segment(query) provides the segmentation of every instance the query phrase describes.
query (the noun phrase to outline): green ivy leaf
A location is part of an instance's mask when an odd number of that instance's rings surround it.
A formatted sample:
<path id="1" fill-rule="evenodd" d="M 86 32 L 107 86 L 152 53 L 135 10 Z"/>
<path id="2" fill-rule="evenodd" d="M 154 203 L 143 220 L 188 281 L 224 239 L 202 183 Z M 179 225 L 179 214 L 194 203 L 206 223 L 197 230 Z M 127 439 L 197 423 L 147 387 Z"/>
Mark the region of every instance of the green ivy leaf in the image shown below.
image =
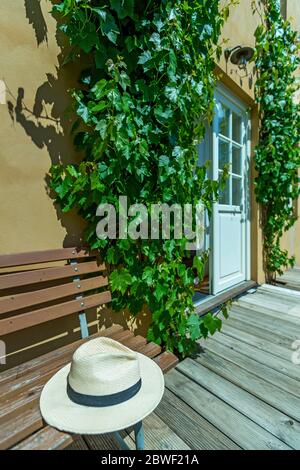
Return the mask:
<path id="1" fill-rule="evenodd" d="M 123 19 L 128 16 L 129 17 L 133 18 L 134 16 L 134 6 L 135 0 L 110 0 L 111 7 L 117 12 L 119 19 Z"/>
<path id="2" fill-rule="evenodd" d="M 152 56 L 150 51 L 145 51 L 139 56 L 138 63 L 138 64 L 142 64 L 142 65 L 151 60 Z"/>
<path id="3" fill-rule="evenodd" d="M 173 103 L 177 103 L 180 91 L 179 90 L 177 87 L 178 86 L 167 86 L 165 89 L 165 94 L 169 100 L 173 102 Z"/>
<path id="4" fill-rule="evenodd" d="M 63 59 L 63 64 L 73 60 L 80 68 L 85 63 L 89 65 L 81 74 L 77 92 L 73 93 L 77 122 L 73 127 L 74 143 L 81 153 L 79 165 L 56 165 L 51 170 L 51 187 L 55 192 L 62 211 L 67 212 L 75 208 L 86 223 L 85 240 L 91 249 L 97 250 L 111 273 L 109 278 L 114 310 L 127 309 L 133 316 L 139 314 L 145 304 L 152 316 L 147 338 L 184 357 L 192 352 L 198 338 L 206 336 L 219 328 L 218 319 L 198 317 L 194 311 L 192 299 L 194 291 L 194 268 L 186 265 L 185 240 L 97 239 L 96 227 L 99 221 L 95 211 L 99 203 L 113 204 L 117 209 L 120 195 L 128 195 L 128 204 L 185 204 L 201 199 L 209 215 L 218 196 L 220 184 L 207 178 L 206 167 L 197 168 L 198 154 L 195 145 L 195 136 L 200 140 L 204 137 L 205 127 L 202 122 L 212 120 L 215 79 L 215 61 L 220 53 L 219 39 L 229 8 L 219 9 L 219 0 L 209 0 L 209 8 L 204 8 L 201 1 L 191 2 L 178 0 L 159 2 L 136 3 L 132 0 L 112 0 L 100 2 L 85 0 L 61 0 L 53 10 L 63 19 L 57 27 L 68 38 L 71 51 Z M 277 157 L 277 164 L 268 170 L 281 189 L 289 183 L 285 172 L 295 173 L 297 158 L 283 168 L 277 151 L 276 126 L 270 123 L 268 131 L 270 152 Z M 274 122 L 281 112 L 285 112 L 290 100 L 281 95 L 282 110 L 278 107 L 271 110 Z M 193 263 L 199 273 L 203 272 L 204 255 Z M 286 146 L 292 154 L 296 136 L 289 135 L 290 143 Z M 277 84 L 267 92 L 274 97 Z M 285 181 L 277 179 L 279 174 L 284 174 Z M 287 214 L 285 206 L 280 204 L 283 213 Z M 265 152 L 261 152 L 261 160 L 265 160 Z M 266 189 L 264 198 L 270 197 Z M 294 180 L 294 188 L 299 182 Z M 274 216 L 271 223 L 276 224 Z"/>
<path id="5" fill-rule="evenodd" d="M 105 35 L 112 43 L 116 44 L 117 38 L 117 37 L 120 33 L 118 28 L 112 15 L 108 13 L 106 16 L 105 20 L 101 24 L 101 30 L 104 36 Z"/>
<path id="6" fill-rule="evenodd" d="M 211 335 L 213 335 L 216 331 L 220 331 L 222 326 L 222 322 L 218 317 L 213 315 L 210 313 L 204 316 L 203 322 L 205 326 Z"/>
<path id="7" fill-rule="evenodd" d="M 189 333 L 192 341 L 194 341 L 198 340 L 201 336 L 201 334 L 200 325 L 202 321 L 198 315 L 197 314 L 193 314 L 188 317 L 187 324 L 189 329 Z"/>
<path id="8" fill-rule="evenodd" d="M 119 269 L 121 270 L 116 270 L 111 273 L 109 278 L 112 291 L 112 292 L 116 291 L 120 291 L 123 295 L 126 291 L 129 285 L 131 285 L 132 281 L 132 277 L 128 271 L 129 270 L 123 269 Z"/>
<path id="9" fill-rule="evenodd" d="M 193 267 L 196 268 L 199 279 L 202 280 L 203 277 L 205 264 L 203 262 L 200 257 L 196 256 L 194 256 L 193 261 Z"/>
<path id="10" fill-rule="evenodd" d="M 159 166 L 164 167 L 164 166 L 168 166 L 170 161 L 168 156 L 164 155 L 161 155 L 159 158 Z"/>
<path id="11" fill-rule="evenodd" d="M 106 21 L 107 16 L 107 12 L 106 12 L 105 8 L 101 7 L 92 7 L 91 10 L 99 16 L 101 21 Z"/>
<path id="12" fill-rule="evenodd" d="M 90 118 L 90 115 L 88 107 L 82 102 L 80 102 L 77 107 L 77 114 L 81 117 L 84 122 L 84 123 L 88 123 Z"/>

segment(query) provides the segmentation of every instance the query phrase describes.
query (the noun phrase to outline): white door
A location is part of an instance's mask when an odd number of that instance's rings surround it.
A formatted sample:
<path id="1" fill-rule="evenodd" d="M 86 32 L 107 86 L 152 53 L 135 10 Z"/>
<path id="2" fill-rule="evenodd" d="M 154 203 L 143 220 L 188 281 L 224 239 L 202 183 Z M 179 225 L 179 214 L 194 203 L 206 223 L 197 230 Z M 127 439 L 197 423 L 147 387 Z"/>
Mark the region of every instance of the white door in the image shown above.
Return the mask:
<path id="1" fill-rule="evenodd" d="M 220 195 L 219 201 L 214 204 L 211 234 L 212 238 L 211 249 L 212 258 L 211 269 L 211 290 L 213 295 L 240 283 L 248 278 L 249 238 L 248 209 L 249 192 L 248 169 L 248 120 L 246 107 L 221 87 L 216 94 L 216 102 L 212 136 L 212 163 L 213 179 L 219 179 L 225 164 L 229 165 L 229 176 L 225 188 Z"/>

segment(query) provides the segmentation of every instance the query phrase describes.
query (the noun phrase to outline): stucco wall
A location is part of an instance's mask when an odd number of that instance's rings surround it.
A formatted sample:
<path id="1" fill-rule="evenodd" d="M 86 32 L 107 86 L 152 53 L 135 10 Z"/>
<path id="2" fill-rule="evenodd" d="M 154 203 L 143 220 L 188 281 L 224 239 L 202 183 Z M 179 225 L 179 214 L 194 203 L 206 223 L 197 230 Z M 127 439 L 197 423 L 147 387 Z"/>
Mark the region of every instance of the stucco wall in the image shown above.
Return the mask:
<path id="1" fill-rule="evenodd" d="M 287 18 L 291 21 L 294 28 L 298 31 L 300 31 L 300 14 L 299 9 L 300 7 L 299 0 L 287 0 Z"/>
<path id="2" fill-rule="evenodd" d="M 56 34 L 56 23 L 49 12 L 51 8 L 51 0 L 0 0 L 0 79 L 6 83 L 6 102 L 0 105 L 0 216 L 1 220 L 0 243 L 0 253 L 5 253 L 55 248 L 72 245 L 80 241 L 83 228 L 83 222 L 75 213 L 63 216 L 55 206 L 49 194 L 46 175 L 52 163 L 74 161 L 78 158 L 74 150 L 69 132 L 72 119 L 64 113 L 69 104 L 68 89 L 76 86 L 79 71 L 71 65 L 62 68 L 61 61 L 62 38 Z M 248 65 L 247 74 L 226 62 L 223 55 L 217 72 L 223 82 L 252 108 L 252 152 L 257 139 L 257 111 L 253 99 L 254 82 L 253 65 Z M 253 34 L 259 19 L 252 16 L 250 0 L 240 0 L 240 4 L 233 9 L 223 32 L 223 38 L 227 41 L 226 46 L 233 47 L 240 44 L 254 47 Z M 54 325 L 37 327 L 32 333 L 35 343 L 39 344 L 39 353 L 79 336 L 77 319 L 68 317 Z M 263 283 L 261 232 L 259 228 L 259 211 L 252 194 L 252 226 L 251 231 L 252 243 L 252 278 Z M 32 338 L 20 332 L 10 343 L 11 350 L 24 349 L 18 356 L 23 360 L 32 356 Z M 297 258 L 297 262 L 300 266 L 300 224 L 298 223 L 285 237 L 284 244 Z M 288 0 L 288 15 L 295 15 L 294 23 L 300 30 L 300 0 Z M 112 318 L 109 313 L 105 317 L 101 314 L 102 322 L 108 324 L 114 321 L 126 324 L 128 317 L 122 313 Z M 90 319 L 96 328 L 97 318 L 92 313 Z M 138 325 L 144 334 L 145 320 Z M 252 180 L 255 173 L 252 167 Z"/>
<path id="3" fill-rule="evenodd" d="M 56 35 L 56 23 L 50 14 L 51 2 L 47 0 L 0 0 L 0 78 L 5 82 L 7 90 L 6 95 L 7 104 L 0 105 L 0 159 L 1 163 L 0 180 L 0 218 L 1 222 L 0 241 L 0 252 L 4 253 L 54 248 L 75 243 L 79 239 L 82 226 L 81 220 L 73 214 L 61 217 L 48 194 L 47 184 L 45 178 L 51 164 L 61 160 L 67 162 L 75 158 L 72 143 L 69 135 L 70 123 L 64 112 L 69 103 L 67 90 L 75 85 L 78 72 L 69 66 L 62 68 L 60 64 L 60 40 Z"/>
<path id="4" fill-rule="evenodd" d="M 240 0 L 238 5 L 231 7 L 229 19 L 225 24 L 223 30 L 223 34 L 224 48 L 232 48 L 239 45 L 254 47 L 255 45 L 254 31 L 259 23 L 259 19 L 257 15 L 252 15 L 251 0 Z M 255 77 L 253 64 L 248 65 L 246 71 L 240 70 L 237 66 L 232 65 L 230 61 L 226 62 L 224 54 L 223 53 L 219 65 L 220 67 L 226 75 L 232 79 L 250 98 L 254 99 L 254 85 Z"/>
<path id="5" fill-rule="evenodd" d="M 81 219 L 74 214 L 62 215 L 49 196 L 45 178 L 51 164 L 61 160 L 65 162 L 78 158 L 75 154 L 69 134 L 70 120 L 65 115 L 65 110 L 69 103 L 67 90 L 75 86 L 78 72 L 73 66 L 61 67 L 61 38 L 56 33 L 56 23 L 49 12 L 51 5 L 51 0 L 0 0 L 0 45 L 1 69 L 0 78 L 6 83 L 8 105 L 0 104 L 0 155 L 1 161 L 0 184 L 0 195 L 2 203 L 0 207 L 1 226 L 0 241 L 0 253 L 52 248 L 77 243 L 81 236 L 83 225 Z M 240 0 L 240 4 L 232 8 L 229 19 L 223 30 L 223 38 L 226 42 L 226 48 L 241 44 L 254 47 L 254 31 L 258 23 L 258 17 L 252 15 L 250 0 Z M 226 61 L 222 54 L 219 71 L 220 79 L 253 108 L 254 75 L 252 63 L 247 68 L 247 74 Z M 300 230 L 299 226 L 286 237 L 285 244 L 296 253 L 300 264 L 300 251 L 299 244 L 295 237 Z M 294 15 L 294 25 L 300 28 L 300 5 L 298 0 L 288 0 L 288 15 Z M 253 202 L 253 216 L 257 210 Z M 253 146 L 255 143 L 255 129 L 253 135 Z"/>

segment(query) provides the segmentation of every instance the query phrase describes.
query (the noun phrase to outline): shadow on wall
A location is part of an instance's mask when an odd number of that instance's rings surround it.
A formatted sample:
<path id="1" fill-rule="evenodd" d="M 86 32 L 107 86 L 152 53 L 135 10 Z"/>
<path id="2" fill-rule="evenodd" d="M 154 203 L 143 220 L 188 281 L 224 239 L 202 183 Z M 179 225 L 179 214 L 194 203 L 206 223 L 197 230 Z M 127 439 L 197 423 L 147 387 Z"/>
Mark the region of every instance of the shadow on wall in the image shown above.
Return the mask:
<path id="1" fill-rule="evenodd" d="M 47 25 L 44 18 L 40 4 L 42 0 L 24 0 L 24 4 L 26 12 L 26 16 L 33 28 L 35 32 L 37 43 L 39 46 L 43 42 L 48 42 L 47 32 L 48 33 Z"/>
<path id="2" fill-rule="evenodd" d="M 56 32 L 56 39 L 61 51 L 58 57 L 59 65 L 56 69 L 56 76 L 51 73 L 46 73 L 46 81 L 40 85 L 36 91 L 33 109 L 26 105 L 26 90 L 20 86 L 15 94 L 6 86 L 10 99 L 7 103 L 9 114 L 14 125 L 20 125 L 38 148 L 42 149 L 46 148 L 52 164 L 62 163 L 67 164 L 75 160 L 80 160 L 80 154 L 76 153 L 74 149 L 70 132 L 73 121 L 70 109 L 70 101 L 68 89 L 76 86 L 79 70 L 74 70 L 74 66 L 63 66 L 62 62 L 65 55 L 66 46 L 60 33 Z M 58 206 L 55 206 L 58 219 L 67 232 L 63 245 L 66 247 L 80 244 L 82 240 L 82 234 L 84 227 L 84 223 L 75 213 L 63 214 Z M 43 41 L 48 43 L 47 30 L 47 25 L 41 9 L 40 0 L 25 0 L 24 4 L 27 17 L 34 30 L 38 48 Z M 45 190 L 52 199 L 54 196 L 49 189 L 49 176 L 45 175 Z"/>
<path id="3" fill-rule="evenodd" d="M 235 78 L 236 81 L 239 82 L 240 87 L 243 89 L 244 85 L 248 85 L 249 89 L 252 90 L 254 83 L 254 78 L 256 75 L 256 69 L 255 65 L 247 64 L 247 65 L 243 67 L 237 66 L 229 68 L 228 59 L 226 61 L 226 74 Z"/>
<path id="4" fill-rule="evenodd" d="M 9 114 L 14 126 L 21 126 L 28 137 L 37 148 L 46 150 L 53 164 L 63 163 L 67 164 L 75 160 L 79 161 L 81 157 L 74 149 L 70 132 L 75 117 L 70 111 L 66 112 L 70 106 L 70 100 L 68 89 L 76 87 L 80 71 L 71 64 L 64 66 L 63 60 L 69 48 L 59 30 L 56 34 L 56 39 L 61 51 L 58 57 L 58 65 L 55 75 L 47 72 L 45 82 L 38 87 L 35 93 L 34 104 L 32 108 L 26 104 L 26 90 L 21 86 L 13 93 L 7 85 L 7 91 L 10 98 L 7 104 Z M 8 335 L 6 339 L 8 356 L 7 367 L 11 367 L 69 343 L 80 338 L 78 318 L 76 314 L 58 320 L 38 325 L 28 330 Z M 137 318 L 132 319 L 127 311 L 114 312 L 108 308 L 102 308 L 97 311 L 93 309 L 87 312 L 91 335 L 103 326 L 108 327 L 115 322 L 125 327 L 129 327 L 139 334 L 146 335 L 150 315 L 146 312 L 141 313 Z M 26 16 L 35 33 L 38 48 L 43 42 L 48 44 L 47 28 L 39 0 L 25 0 L 25 8 Z M 80 229 L 83 229 L 80 218 L 74 214 L 62 214 L 58 206 L 56 209 L 58 219 L 67 232 L 63 246 L 74 246 L 81 243 Z M 49 196 L 54 197 L 49 190 L 48 176 L 45 176 L 45 190 Z M 41 155 L 45 155 L 44 151 Z"/>

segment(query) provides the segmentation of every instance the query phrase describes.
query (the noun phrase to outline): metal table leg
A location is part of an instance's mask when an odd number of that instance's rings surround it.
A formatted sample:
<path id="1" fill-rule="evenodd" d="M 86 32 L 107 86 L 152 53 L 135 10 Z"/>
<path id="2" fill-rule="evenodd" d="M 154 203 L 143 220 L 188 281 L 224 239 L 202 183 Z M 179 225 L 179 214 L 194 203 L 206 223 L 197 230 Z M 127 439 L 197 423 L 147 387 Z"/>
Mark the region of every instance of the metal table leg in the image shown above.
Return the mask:
<path id="1" fill-rule="evenodd" d="M 114 435 L 122 450 L 130 450 L 130 449 L 118 432 L 115 432 Z"/>
<path id="2" fill-rule="evenodd" d="M 135 442 L 136 446 L 136 450 L 144 450 L 144 435 L 143 424 L 144 423 L 140 422 L 135 425 L 134 426 Z M 130 449 L 118 432 L 113 433 L 120 446 L 122 450 L 130 450 Z"/>
<path id="3" fill-rule="evenodd" d="M 145 447 L 144 442 L 144 434 L 143 425 L 142 421 L 141 421 L 134 426 L 135 440 L 136 446 L 136 450 L 144 450 Z"/>

